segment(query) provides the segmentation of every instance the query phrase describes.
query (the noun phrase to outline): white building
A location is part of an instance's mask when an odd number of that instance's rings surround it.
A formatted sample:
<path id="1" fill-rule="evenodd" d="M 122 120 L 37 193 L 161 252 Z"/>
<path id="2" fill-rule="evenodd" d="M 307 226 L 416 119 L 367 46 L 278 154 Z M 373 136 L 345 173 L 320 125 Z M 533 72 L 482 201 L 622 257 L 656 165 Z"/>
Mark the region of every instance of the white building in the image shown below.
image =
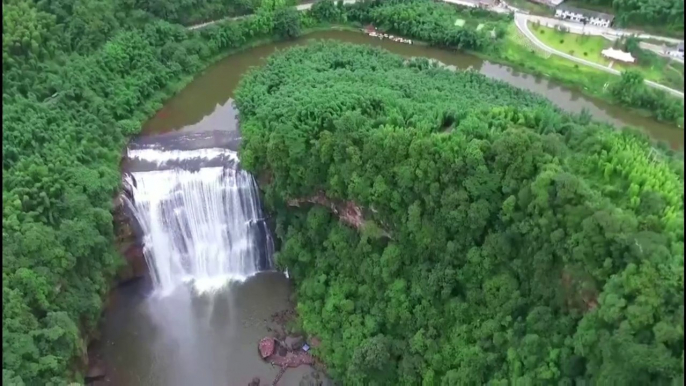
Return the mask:
<path id="1" fill-rule="evenodd" d="M 556 8 L 555 17 L 562 19 L 591 25 L 599 27 L 609 27 L 614 19 L 613 15 L 582 9 L 562 5 Z"/>

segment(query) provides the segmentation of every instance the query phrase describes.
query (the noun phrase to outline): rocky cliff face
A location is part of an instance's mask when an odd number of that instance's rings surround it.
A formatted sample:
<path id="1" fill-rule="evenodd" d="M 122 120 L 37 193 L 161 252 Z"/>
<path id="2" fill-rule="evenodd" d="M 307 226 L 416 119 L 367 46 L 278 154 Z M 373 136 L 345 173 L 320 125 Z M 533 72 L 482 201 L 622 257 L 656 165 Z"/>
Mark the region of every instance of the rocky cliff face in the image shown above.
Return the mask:
<path id="1" fill-rule="evenodd" d="M 342 201 L 329 199 L 323 192 L 319 192 L 317 195 L 305 198 L 295 199 L 288 200 L 288 206 L 300 207 L 302 204 L 307 203 L 316 204 L 328 207 L 331 211 L 339 217 L 341 221 L 359 230 L 364 226 L 365 221 L 361 207 L 351 201 Z"/>
<path id="2" fill-rule="evenodd" d="M 126 193 L 124 192 L 115 200 L 114 219 L 114 224 L 117 248 L 126 262 L 118 272 L 116 278 L 117 284 L 124 284 L 132 280 L 138 279 L 147 275 L 148 270 L 143 251 L 143 246 L 141 241 L 133 230 L 132 225 L 134 221 L 127 212 L 125 205 Z"/>
<path id="3" fill-rule="evenodd" d="M 352 201 L 337 200 L 328 198 L 324 192 L 319 192 L 318 194 L 307 198 L 292 199 L 287 202 L 289 206 L 298 207 L 306 203 L 321 205 L 329 208 L 334 214 L 338 216 L 340 220 L 358 230 L 362 229 L 368 221 L 369 216 L 365 216 L 363 208 L 359 205 Z M 382 224 L 380 225 L 384 227 L 380 229 L 383 237 L 392 238 L 388 231 L 383 228 L 388 228 Z M 375 213 L 373 207 L 370 212 Z M 367 214 L 370 215 L 369 211 Z"/>

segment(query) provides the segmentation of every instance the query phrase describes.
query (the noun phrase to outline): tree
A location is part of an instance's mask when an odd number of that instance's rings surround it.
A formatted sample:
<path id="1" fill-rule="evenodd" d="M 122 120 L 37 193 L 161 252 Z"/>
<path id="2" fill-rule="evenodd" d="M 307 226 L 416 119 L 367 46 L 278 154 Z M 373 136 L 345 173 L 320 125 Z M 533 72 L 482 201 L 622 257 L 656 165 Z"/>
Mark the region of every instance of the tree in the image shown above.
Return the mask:
<path id="1" fill-rule="evenodd" d="M 295 8 L 289 7 L 280 7 L 274 11 L 274 31 L 276 35 L 286 39 L 291 39 L 300 35 L 301 27 L 301 21 L 299 13 Z"/>

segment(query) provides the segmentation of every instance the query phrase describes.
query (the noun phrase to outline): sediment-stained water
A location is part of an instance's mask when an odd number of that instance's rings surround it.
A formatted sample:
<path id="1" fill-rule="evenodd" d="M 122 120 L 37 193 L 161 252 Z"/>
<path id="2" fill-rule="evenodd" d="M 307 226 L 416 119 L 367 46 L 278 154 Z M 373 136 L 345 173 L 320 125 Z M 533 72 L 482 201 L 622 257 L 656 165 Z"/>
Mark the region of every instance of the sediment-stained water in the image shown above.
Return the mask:
<path id="1" fill-rule="evenodd" d="M 636 127 L 648 133 L 655 139 L 669 143 L 673 149 L 683 149 L 684 131 L 640 115 L 633 111 L 592 98 L 543 78 L 520 72 L 510 67 L 485 61 L 475 56 L 436 48 L 417 45 L 411 45 L 370 37 L 361 33 L 346 31 L 327 31 L 313 33 L 292 41 L 276 43 L 253 48 L 230 56 L 211 66 L 180 93 L 169 101 L 144 127 L 144 133 L 156 133 L 179 129 L 188 130 L 196 130 L 222 120 L 225 125 L 231 124 L 230 118 L 236 113 L 227 102 L 233 96 L 233 92 L 240 78 L 250 67 L 264 64 L 265 58 L 276 51 L 296 45 L 301 45 L 317 39 L 332 39 L 359 44 L 365 44 L 381 47 L 391 52 L 408 57 L 424 57 L 431 58 L 458 69 L 473 69 L 491 78 L 504 81 L 514 86 L 541 94 L 566 111 L 578 113 L 585 109 L 597 120 L 611 123 L 620 128 L 627 126 Z"/>
<path id="2" fill-rule="evenodd" d="M 130 386 L 246 386 L 255 377 L 259 377 L 262 385 L 271 385 L 279 370 L 262 361 L 258 353 L 257 344 L 273 325 L 269 316 L 286 308 L 291 288 L 287 278 L 278 272 L 261 272 L 240 283 L 234 283 L 221 291 L 198 296 L 188 286 L 181 286 L 165 296 L 155 296 L 152 285 L 141 281 L 118 290 L 113 296 L 111 307 L 107 311 L 100 352 L 106 364 L 108 385 Z M 297 386 L 304 375 L 313 371 L 307 366 L 287 370 L 279 382 L 280 386 Z"/>
<path id="3" fill-rule="evenodd" d="M 108 366 L 108 384 L 134 386 L 184 386 L 189 385 L 218 386 L 246 386 L 254 376 L 260 377 L 263 385 L 271 383 L 279 370 L 260 360 L 257 350 L 258 339 L 268 334 L 270 315 L 287 307 L 291 288 L 287 278 L 278 272 L 255 273 L 266 267 L 264 239 L 249 240 L 247 228 L 242 228 L 229 239 L 224 238 L 225 227 L 249 225 L 248 217 L 257 219 L 262 215 L 242 213 L 240 200 L 234 202 L 234 209 L 227 211 L 225 195 L 234 187 L 249 185 L 247 181 L 225 180 L 219 169 L 236 162 L 225 149 L 237 150 L 240 137 L 237 127 L 237 113 L 230 100 L 240 78 L 250 67 L 263 64 L 265 58 L 277 50 L 319 39 L 333 39 L 382 47 L 399 55 L 429 57 L 459 69 L 471 68 L 488 76 L 543 95 L 565 110 L 575 112 L 587 109 L 595 119 L 612 123 L 620 127 L 628 125 L 637 127 L 678 149 L 683 148 L 684 132 L 620 108 L 582 95 L 544 79 L 520 73 L 508 67 L 491 63 L 472 56 L 428 47 L 383 41 L 354 32 L 330 31 L 316 33 L 292 41 L 266 45 L 232 55 L 212 66 L 172 99 L 144 126 L 143 133 L 129 147 L 134 159 L 123 162 L 124 171 L 141 179 L 146 172 L 177 169 L 159 181 L 148 180 L 142 183 L 139 199 L 150 201 L 157 194 L 157 206 L 167 197 L 169 217 L 183 216 L 179 208 L 192 206 L 189 185 L 196 185 L 196 201 L 215 201 L 217 213 L 203 212 L 199 206 L 192 216 L 193 221 L 178 221 L 179 227 L 187 227 L 194 221 L 207 225 L 194 229 L 194 235 L 159 245 L 159 262 L 167 262 L 166 292 L 161 296 L 154 293 L 163 286 L 158 276 L 156 282 L 141 281 L 115 291 L 105 316 L 101 345 L 102 355 Z M 202 294 L 188 281 L 170 279 L 182 276 L 210 276 L 215 271 L 242 272 L 230 285 L 224 285 L 231 275 L 223 275 L 220 286 L 209 286 L 216 290 Z M 248 257 L 254 264 L 222 265 L 223 253 L 232 248 L 246 248 L 239 240 L 255 244 L 255 256 Z M 295 386 L 311 368 L 289 369 L 278 385 Z M 203 260 L 219 266 L 212 268 L 199 262 L 194 267 L 188 256 L 192 249 L 189 243 L 206 255 Z M 189 175 L 204 169 L 211 176 Z M 243 216 L 242 225 L 231 224 L 238 217 Z M 189 154 L 201 155 L 187 160 Z M 159 152 L 159 143 L 167 147 Z"/>

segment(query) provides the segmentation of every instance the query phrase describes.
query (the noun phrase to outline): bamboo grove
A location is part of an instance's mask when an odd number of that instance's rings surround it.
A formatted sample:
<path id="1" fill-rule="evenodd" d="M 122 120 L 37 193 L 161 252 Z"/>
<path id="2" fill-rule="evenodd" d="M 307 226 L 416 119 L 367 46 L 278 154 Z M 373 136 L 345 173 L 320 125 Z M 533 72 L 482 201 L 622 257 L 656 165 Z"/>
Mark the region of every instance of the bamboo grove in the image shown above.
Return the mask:
<path id="1" fill-rule="evenodd" d="M 408 60 L 377 49 L 324 41 L 275 55 L 266 66 L 244 77 L 237 93 L 244 141 L 240 155 L 244 166 L 270 183 L 264 186 L 267 205 L 277 214 L 277 235 L 282 245 L 275 261 L 297 282 L 297 304 L 302 330 L 322 340 L 316 351 L 336 379 L 347 385 L 518 385 L 531 384 L 666 385 L 683 382 L 683 159 L 653 146 L 644 136 L 628 131 L 620 132 L 584 117 L 564 114 L 540 97 L 469 72 L 451 72 L 423 59 Z M 354 227 L 322 205 L 293 207 L 292 201 L 322 196 L 343 208 L 353 202 L 364 218 Z"/>
<path id="2" fill-rule="evenodd" d="M 220 55 L 263 39 L 295 37 L 308 28 L 335 23 L 379 23 L 426 39 L 434 44 L 477 51 L 496 50 L 503 19 L 473 12 L 497 31 L 495 39 L 472 28 L 457 35 L 439 34 L 440 27 L 453 11 L 428 1 L 367 1 L 348 6 L 326 0 L 300 14 L 283 1 L 220 0 L 216 1 L 6 0 L 3 9 L 3 382 L 12 385 L 61 385 L 80 380 L 88 334 L 95 328 L 112 278 L 122 261 L 115 248 L 112 219 L 113 198 L 120 189 L 119 161 L 127 139 L 139 132 L 142 122 L 162 106 L 162 102 Z M 470 184 L 470 189 L 498 189 L 485 179 L 494 172 L 473 162 L 494 162 L 487 150 L 500 138 L 500 147 L 523 151 L 529 144 L 538 150 L 521 173 L 532 173 L 540 159 L 558 159 L 548 172 L 556 185 L 572 184 L 577 195 L 589 194 L 607 212 L 608 227 L 621 226 L 640 233 L 642 243 L 632 243 L 650 255 L 645 267 L 631 250 L 625 259 L 596 269 L 621 275 L 592 277 L 597 292 L 613 284 L 616 302 L 629 302 L 616 310 L 635 306 L 637 297 L 645 296 L 649 310 L 661 309 L 650 321 L 657 335 L 640 336 L 648 351 L 659 341 L 671 354 L 680 352 L 673 342 L 684 333 L 669 305 L 641 292 L 655 280 L 655 291 L 669 291 L 683 276 L 664 278 L 680 248 L 679 227 L 684 218 L 680 192 L 668 190 L 683 185 L 683 174 L 664 150 L 650 150 L 644 138 L 621 135 L 561 115 L 540 98 L 472 74 L 448 75 L 421 61 L 400 69 L 400 59 L 377 52 L 379 76 L 394 69 L 406 79 L 396 85 L 409 94 L 398 100 L 405 105 L 396 111 L 384 107 L 391 95 L 372 78 L 367 79 L 379 94 L 365 101 L 363 117 L 349 117 L 336 138 L 347 131 L 352 137 L 339 142 L 347 143 L 361 133 L 354 126 L 385 122 L 376 142 L 386 137 L 401 155 L 414 140 L 410 133 L 424 133 L 428 141 L 442 141 L 449 151 L 436 153 L 423 142 L 412 147 L 418 165 L 399 167 L 403 180 L 380 177 L 373 193 L 365 188 L 368 176 L 359 169 L 364 154 L 353 148 L 335 154 L 345 169 L 329 187 L 331 197 L 356 197 L 363 203 L 375 202 L 384 219 L 404 233 L 404 210 L 412 209 L 414 233 L 419 232 L 430 245 L 418 279 L 426 280 L 440 247 L 450 248 L 446 255 L 478 261 L 482 252 L 463 253 L 469 242 L 433 246 L 431 219 L 441 205 L 465 205 L 471 194 L 458 190 L 441 199 L 444 183 Z M 374 335 L 355 329 L 350 341 L 321 354 L 341 378 L 366 382 L 378 372 L 371 367 L 347 378 L 341 361 L 352 358 L 351 343 L 369 340 L 368 351 L 356 354 L 356 363 L 372 365 L 363 358 L 373 356 L 374 343 L 384 347 L 409 333 L 407 308 L 388 319 L 402 327 L 387 329 L 377 320 L 354 319 L 373 327 Z M 472 210 L 468 205 L 445 213 L 444 224 L 450 224 L 452 216 L 470 215 L 468 229 L 444 228 L 435 236 L 445 238 L 445 231 L 473 236 L 486 220 L 479 211 L 496 212 L 493 206 L 509 191 L 502 205 L 509 208 L 497 228 L 521 226 L 523 216 L 537 216 L 528 227 L 551 221 L 544 209 L 524 208 L 515 193 L 524 182 L 516 179 L 491 202 L 481 200 Z M 472 157 L 464 166 L 476 168 L 470 182 L 447 181 L 425 186 L 430 194 L 423 203 L 413 191 L 416 178 L 437 178 L 427 165 L 458 163 L 454 152 L 468 145 L 451 137 L 428 135 L 435 125 L 485 141 L 467 146 Z M 315 209 L 309 221 L 317 232 L 299 235 L 303 241 L 313 241 L 330 228 L 335 241 L 326 248 L 341 248 L 339 259 L 378 255 L 382 241 L 368 238 L 351 257 L 352 246 L 360 236 Z M 299 152 L 300 162 L 290 160 L 274 183 L 284 190 L 271 190 L 271 200 L 309 193 L 327 171 L 329 157 L 312 163 L 321 175 L 315 179 L 303 162 L 309 155 Z M 403 360 L 409 368 L 421 368 L 429 384 L 438 383 L 449 363 L 442 360 L 428 366 L 425 353 L 446 357 L 436 328 L 418 320 L 426 328 L 414 331 L 416 353 Z M 305 278 L 302 267 L 289 263 L 301 279 L 301 307 L 307 329 L 326 336 L 326 329 L 312 318 L 322 301 L 332 267 L 319 267 L 327 273 Z M 328 96 L 332 110 L 321 116 L 323 98 L 297 118 L 310 125 L 314 119 L 324 126 L 338 120 L 334 104 L 357 106 L 359 96 L 366 93 L 353 78 L 350 90 Z M 312 62 L 327 64 L 332 52 L 350 53 L 351 58 L 338 57 L 339 71 L 349 71 L 350 65 L 370 66 L 369 52 L 334 46 L 305 52 L 320 57 Z M 435 74 L 467 92 L 452 105 L 436 96 L 454 97 L 456 92 L 430 81 L 437 89 L 416 89 L 420 83 L 407 80 L 408 72 Z M 270 96 L 253 75 L 243 88 L 242 107 L 254 126 L 260 126 L 254 103 Z M 256 171 L 264 150 L 269 134 L 256 128 L 242 156 Z M 429 278 L 447 297 L 467 294 L 468 287 L 447 289 L 459 277 L 453 268 Z M 410 240 L 384 249 L 391 271 L 381 272 L 387 278 L 400 277 L 402 247 L 420 245 Z M 588 362 L 607 339 L 602 335 L 586 339 L 579 350 L 589 353 L 572 361 L 590 375 Z M 212 18 L 250 15 L 192 32 L 182 26 Z M 653 368 L 640 373 L 666 380 L 675 370 L 668 354 L 661 373 Z M 329 296 L 331 313 L 348 293 L 350 281 Z M 502 273 L 488 285 L 497 293 L 503 285 L 515 285 L 511 274 Z M 402 291 L 413 286 L 399 280 L 393 302 L 410 305 Z M 497 134 L 514 124 L 518 143 L 508 144 Z M 623 320 L 616 318 L 590 323 L 589 329 L 603 323 L 608 334 Z M 293 256 L 295 241 L 287 241 L 281 260 L 288 263 Z M 645 274 L 660 257 L 669 262 L 654 276 Z M 391 368 L 400 361 L 400 345 L 382 365 Z M 306 139 L 321 127 L 313 127 L 311 132 L 295 131 L 278 134 Z M 507 247 L 506 240 L 494 236 L 483 240 L 494 248 Z M 297 168 L 308 184 L 284 179 Z M 402 379 L 397 366 L 389 372 L 380 371 L 378 376 Z M 581 317 L 575 314 L 560 334 L 568 334 Z M 551 318 L 563 312 L 551 306 L 539 314 Z M 490 367 L 475 362 L 475 369 L 489 370 L 497 360 L 484 355 Z M 560 344 L 541 336 L 529 346 Z M 516 333 L 503 342 L 514 345 L 523 327 L 518 321 Z M 297 216 L 287 218 L 294 230 L 304 229 Z M 569 344 L 551 357 L 573 356 Z M 641 272 L 645 285 L 626 287 Z M 453 314 L 466 304 L 460 300 L 449 303 Z M 381 157 L 376 167 L 393 166 L 392 159 Z M 572 179 L 567 182 L 552 171 L 562 168 Z M 322 252 L 323 244 L 313 242 L 311 254 Z M 628 216 L 625 223 L 614 221 L 620 210 Z M 469 266 L 459 276 L 474 274 L 479 267 Z M 429 149 L 434 161 L 416 158 Z M 517 299 L 517 309 L 533 304 Z M 421 15 L 422 20 L 409 22 L 408 15 Z M 351 196 L 348 183 L 360 184 Z M 351 271 L 340 270 L 341 284 Z M 594 363 L 619 363 L 597 357 Z M 569 161 L 580 148 L 579 162 Z M 590 149 L 598 149 L 597 158 L 591 158 Z M 568 239 L 557 232 L 557 243 Z M 430 300 L 425 318 L 432 317 Z M 290 72 L 285 84 L 296 80 Z M 582 183 L 572 176 L 585 176 Z"/>

